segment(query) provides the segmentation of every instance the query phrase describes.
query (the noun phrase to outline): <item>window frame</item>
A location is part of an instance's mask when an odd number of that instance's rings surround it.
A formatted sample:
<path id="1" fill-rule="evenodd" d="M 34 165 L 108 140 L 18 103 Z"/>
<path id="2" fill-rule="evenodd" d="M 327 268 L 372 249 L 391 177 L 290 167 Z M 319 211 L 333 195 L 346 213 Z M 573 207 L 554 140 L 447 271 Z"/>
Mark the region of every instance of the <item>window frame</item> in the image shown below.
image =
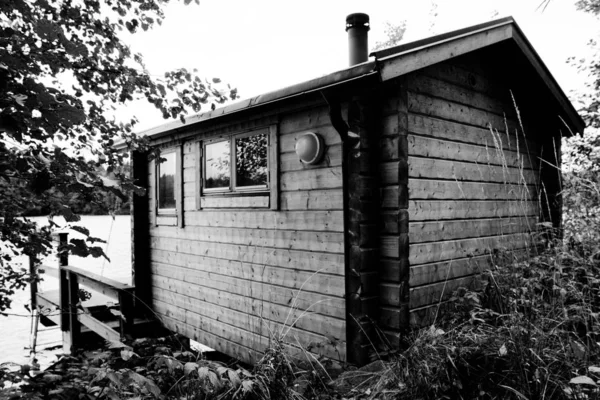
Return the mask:
<path id="1" fill-rule="evenodd" d="M 158 215 L 173 215 L 177 213 L 177 162 L 176 149 L 175 148 L 164 151 L 160 151 L 157 157 L 156 166 L 156 209 Z M 164 155 L 168 155 L 172 153 L 175 157 L 173 161 L 174 161 L 174 178 L 173 197 L 175 207 L 171 208 L 160 208 L 160 168 L 162 163 L 158 162 L 160 158 Z"/>
<path id="2" fill-rule="evenodd" d="M 197 209 L 212 208 L 237 208 L 241 209 L 254 208 L 265 208 L 278 209 L 278 143 L 277 130 L 275 125 L 208 138 L 198 142 L 197 151 L 198 156 L 196 165 L 197 171 L 196 182 L 199 182 L 199 190 L 197 190 Z M 243 187 L 236 186 L 237 175 L 236 166 L 236 139 L 256 136 L 262 134 L 266 135 L 267 143 L 266 155 L 267 161 L 267 181 L 266 185 Z M 228 188 L 206 188 L 206 146 L 215 143 L 229 141 L 230 145 L 230 183 Z M 256 197 L 267 198 L 263 202 Z M 220 205 L 216 199 L 224 199 Z M 241 199 L 235 200 L 236 197 Z"/>
<path id="3" fill-rule="evenodd" d="M 154 204 L 155 226 L 163 225 L 183 227 L 183 189 L 182 148 L 181 144 L 179 144 L 158 149 L 156 157 L 154 161 Z M 175 208 L 159 208 L 160 182 L 160 166 L 159 159 L 162 155 L 175 153 L 175 169 L 174 186 Z"/>

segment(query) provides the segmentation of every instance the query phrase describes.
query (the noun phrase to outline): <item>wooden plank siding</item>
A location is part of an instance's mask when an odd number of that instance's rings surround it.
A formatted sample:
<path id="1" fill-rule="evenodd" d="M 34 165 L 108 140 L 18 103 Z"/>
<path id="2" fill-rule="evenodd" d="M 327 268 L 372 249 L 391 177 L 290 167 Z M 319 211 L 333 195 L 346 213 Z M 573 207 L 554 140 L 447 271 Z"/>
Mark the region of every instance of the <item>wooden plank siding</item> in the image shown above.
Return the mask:
<path id="1" fill-rule="evenodd" d="M 410 286 L 411 323 L 419 325 L 430 320 L 420 320 L 419 315 L 436 315 L 426 308 L 437 309 L 437 305 L 449 298 L 459 286 L 478 285 L 478 274 L 490 267 L 491 255 L 500 250 L 514 251 L 521 254 L 531 246 L 529 232 L 535 230 L 539 212 L 537 205 L 540 177 L 539 149 L 535 142 L 524 135 L 507 86 L 503 88 L 494 72 L 488 68 L 472 68 L 463 63 L 460 68 L 453 62 L 433 66 L 413 74 L 408 81 L 409 138 Z M 393 246 L 386 250 L 393 255 Z"/>
<path id="2" fill-rule="evenodd" d="M 224 198 L 198 202 L 199 181 L 198 140 L 204 139 L 201 133 L 183 143 L 183 202 L 185 226 L 182 228 L 151 216 L 150 233 L 150 268 L 152 272 L 153 307 L 168 328 L 182 333 L 211 347 L 252 363 L 274 336 L 287 331 L 286 339 L 293 348 L 337 340 L 337 348 L 327 344 L 319 350 L 322 354 L 344 361 L 346 349 L 344 282 L 344 234 L 342 180 L 342 149 L 339 135 L 330 124 L 328 110 L 324 105 L 308 108 L 278 116 L 278 210 L 269 209 L 268 197 L 245 197 L 243 201 Z M 300 135 L 308 130 L 322 134 L 327 147 L 324 160 L 317 165 L 305 166 L 298 159 L 294 151 L 295 142 Z M 150 187 L 156 184 L 150 175 Z M 209 138 L 220 134 L 217 129 Z"/>
<path id="3" fill-rule="evenodd" d="M 407 114 L 405 125 L 407 130 L 406 149 L 402 147 L 401 111 L 384 116 L 382 141 L 379 149 L 382 217 L 380 252 L 382 258 L 381 289 L 381 320 L 385 331 L 393 331 L 402 328 L 401 296 L 405 289 L 401 279 L 405 265 L 400 261 L 402 256 L 401 224 L 403 203 L 408 202 L 409 272 L 410 324 L 419 325 L 432 320 L 422 318 L 436 315 L 437 305 L 447 299 L 457 287 L 478 283 L 478 274 L 491 266 L 490 255 L 498 250 L 508 249 L 520 254 L 525 253 L 530 245 L 529 232 L 535 230 L 539 213 L 537 198 L 540 188 L 540 174 L 539 147 L 531 137 L 524 135 L 509 91 L 489 68 L 470 68 L 471 63 L 449 61 L 404 76 Z M 407 156 L 408 193 L 403 193 L 401 175 L 404 152 Z"/>

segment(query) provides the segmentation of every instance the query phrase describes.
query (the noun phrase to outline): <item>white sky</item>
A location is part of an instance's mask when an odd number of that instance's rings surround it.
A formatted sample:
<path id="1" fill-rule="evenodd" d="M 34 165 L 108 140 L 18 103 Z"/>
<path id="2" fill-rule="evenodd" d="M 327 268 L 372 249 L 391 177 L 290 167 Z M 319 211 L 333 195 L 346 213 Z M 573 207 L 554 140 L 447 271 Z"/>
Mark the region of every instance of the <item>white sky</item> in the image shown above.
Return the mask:
<path id="1" fill-rule="evenodd" d="M 161 76 L 166 71 L 181 67 L 198 69 L 201 77 L 217 77 L 237 88 L 242 99 L 333 72 L 347 67 L 347 35 L 344 29 L 346 15 L 356 12 L 368 13 L 371 19 L 370 46 L 385 39 L 385 22 L 397 24 L 406 19 L 407 27 L 404 42 L 414 40 L 507 16 L 512 15 L 566 93 L 581 87 L 585 78 L 565 62 L 568 57 L 589 55 L 588 41 L 599 36 L 598 19 L 575 9 L 574 0 L 552 0 L 544 11 L 538 8 L 542 0 L 437 0 L 437 9 L 432 10 L 432 0 L 380 0 L 360 1 L 304 0 L 295 2 L 280 0 L 201 0 L 201 5 L 184 6 L 180 1 L 167 6 L 163 25 L 149 32 L 141 32 L 126 38 L 133 51 L 142 53 L 151 74 Z M 141 123 L 138 129 L 145 129 L 166 122 L 149 108 L 135 108 Z"/>

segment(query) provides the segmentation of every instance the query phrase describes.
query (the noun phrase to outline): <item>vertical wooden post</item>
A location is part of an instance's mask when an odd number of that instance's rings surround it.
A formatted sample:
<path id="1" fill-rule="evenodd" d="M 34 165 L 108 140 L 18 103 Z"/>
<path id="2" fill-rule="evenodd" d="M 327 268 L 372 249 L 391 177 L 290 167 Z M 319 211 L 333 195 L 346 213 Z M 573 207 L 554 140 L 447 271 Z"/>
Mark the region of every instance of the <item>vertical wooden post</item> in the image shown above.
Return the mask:
<path id="1" fill-rule="evenodd" d="M 132 267 L 133 283 L 135 287 L 135 295 L 137 300 L 135 306 L 138 311 L 147 311 L 144 304 L 148 304 L 151 300 L 151 289 L 149 257 L 149 209 L 148 193 L 145 195 L 132 194 L 131 208 L 132 256 Z M 132 174 L 136 184 L 146 189 L 149 189 L 148 180 L 149 169 L 148 166 L 148 153 L 136 152 L 132 152 Z"/>
<path id="2" fill-rule="evenodd" d="M 120 332 L 122 339 L 127 335 L 131 335 L 133 328 L 134 306 L 133 293 L 129 291 L 120 290 L 119 293 L 119 299 L 120 311 L 122 315 L 120 322 Z"/>
<path id="3" fill-rule="evenodd" d="M 29 266 L 30 280 L 31 278 L 30 284 L 31 304 L 31 308 L 33 312 L 37 307 L 37 293 L 38 289 L 37 278 L 37 269 L 35 263 L 34 257 L 29 256 Z"/>
<path id="4" fill-rule="evenodd" d="M 68 253 L 66 247 L 68 240 L 68 233 L 59 233 L 58 250 L 59 284 L 59 303 L 61 315 L 60 322 L 63 339 L 63 351 L 67 354 L 71 354 L 72 342 L 72 337 L 71 333 L 72 329 L 71 325 L 70 288 L 70 284 L 68 272 L 61 268 L 68 265 Z"/>
<path id="5" fill-rule="evenodd" d="M 79 343 L 80 332 L 81 330 L 79 321 L 77 317 L 78 310 L 77 309 L 77 305 L 79 302 L 79 288 L 77 275 L 68 271 L 68 286 L 69 308 L 68 306 L 69 314 L 69 325 L 70 329 L 69 331 L 70 353 L 72 353 Z"/>

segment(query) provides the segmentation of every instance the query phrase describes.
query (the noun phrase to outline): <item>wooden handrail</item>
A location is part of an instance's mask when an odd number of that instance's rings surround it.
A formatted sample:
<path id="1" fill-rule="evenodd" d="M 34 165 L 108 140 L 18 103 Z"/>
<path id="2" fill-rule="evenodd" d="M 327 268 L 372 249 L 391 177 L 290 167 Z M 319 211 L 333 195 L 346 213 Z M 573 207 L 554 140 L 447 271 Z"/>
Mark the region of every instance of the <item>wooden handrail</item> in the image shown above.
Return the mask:
<path id="1" fill-rule="evenodd" d="M 77 275 L 81 278 L 85 278 L 86 280 L 91 281 L 98 285 L 104 286 L 118 290 L 126 290 L 126 291 L 134 289 L 134 286 L 130 285 L 108 278 L 102 276 L 89 271 L 87 271 L 78 267 L 72 266 L 61 266 L 60 268 L 66 271 L 68 271 Z"/>
<path id="2" fill-rule="evenodd" d="M 134 312 L 134 287 L 67 264 L 69 259 L 65 253 L 61 255 L 59 263 L 60 289 L 61 328 L 64 333 L 63 345 L 66 351 L 72 351 L 78 345 L 80 334 L 80 324 L 84 325 L 109 341 L 117 337 L 123 338 L 132 331 Z M 108 331 L 107 325 L 90 315 L 83 312 L 77 308 L 80 302 L 79 295 L 79 284 L 81 284 L 92 290 L 108 296 L 118 301 L 121 317 L 119 318 L 120 332 Z M 59 247 L 67 245 L 67 234 L 61 233 Z"/>

